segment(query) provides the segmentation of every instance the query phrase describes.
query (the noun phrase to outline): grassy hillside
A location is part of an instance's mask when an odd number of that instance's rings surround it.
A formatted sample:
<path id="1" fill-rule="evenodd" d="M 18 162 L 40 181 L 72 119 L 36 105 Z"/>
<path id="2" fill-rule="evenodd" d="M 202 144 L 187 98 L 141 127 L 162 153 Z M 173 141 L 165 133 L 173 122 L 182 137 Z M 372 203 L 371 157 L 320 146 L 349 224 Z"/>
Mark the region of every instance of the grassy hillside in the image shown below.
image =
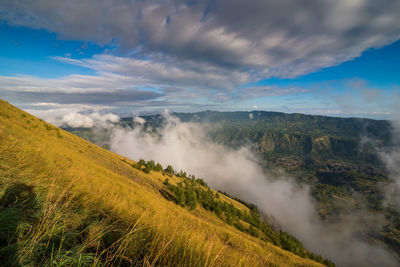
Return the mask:
<path id="1" fill-rule="evenodd" d="M 90 143 L 63 130 L 59 129 L 12 106 L 4 101 L 0 102 L 0 265 L 9 266 L 29 265 L 33 266 L 48 265 L 119 265 L 220 266 L 286 266 L 290 265 L 307 266 L 317 266 L 321 264 L 298 256 L 274 245 L 263 232 L 255 229 L 253 236 L 246 231 L 251 227 L 241 216 L 233 223 L 239 223 L 243 229 L 227 224 L 225 215 L 219 216 L 204 205 L 187 206 L 186 202 L 180 203 L 177 192 L 196 187 L 199 192 L 215 192 L 198 183 L 185 182 L 186 178 L 143 168 L 136 163 Z M 218 201 L 246 214 L 251 214 L 251 210 L 244 205 L 221 194 Z M 306 251 L 304 256 L 311 256 Z"/>

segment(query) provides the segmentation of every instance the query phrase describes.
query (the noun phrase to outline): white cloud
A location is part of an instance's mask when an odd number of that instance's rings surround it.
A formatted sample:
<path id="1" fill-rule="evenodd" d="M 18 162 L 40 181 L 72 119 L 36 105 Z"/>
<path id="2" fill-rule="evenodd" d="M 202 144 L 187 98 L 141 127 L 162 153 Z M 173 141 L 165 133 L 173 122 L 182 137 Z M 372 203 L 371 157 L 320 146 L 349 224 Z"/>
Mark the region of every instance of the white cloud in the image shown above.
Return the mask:
<path id="1" fill-rule="evenodd" d="M 107 77 L 118 79 L 137 86 L 145 86 L 161 88 L 172 86 L 181 88 L 192 87 L 203 89 L 218 89 L 233 88 L 237 85 L 246 83 L 250 81 L 250 75 L 243 71 L 228 70 L 228 69 L 206 63 L 200 63 L 193 61 L 178 61 L 172 58 L 156 54 L 152 54 L 145 59 L 129 58 L 110 55 L 96 55 L 91 59 L 71 60 L 69 58 L 55 57 L 54 59 L 67 63 L 83 66 L 90 68 Z"/>
<path id="2" fill-rule="evenodd" d="M 139 51 L 146 54 L 160 53 L 182 60 L 193 60 L 199 63 L 206 62 L 215 65 L 257 70 L 266 77 L 274 76 L 291 77 L 329 66 L 335 65 L 358 56 L 367 49 L 388 44 L 400 38 L 400 26 L 399 19 L 400 3 L 396 0 L 382 0 L 293 1 L 289 0 L 273 1 L 257 0 L 246 2 L 240 0 L 198 1 L 189 4 L 185 1 L 103 1 L 57 1 L 41 0 L 35 1 L 17 0 L 5 2 L 0 5 L 0 18 L 11 24 L 45 29 L 58 33 L 61 38 L 92 41 L 101 44 L 110 44 L 112 40 L 118 40 L 122 51 Z"/>
<path id="3" fill-rule="evenodd" d="M 133 122 L 137 123 L 141 125 L 142 125 L 146 122 L 145 121 L 142 117 L 136 116 L 133 117 Z"/>
<path id="4" fill-rule="evenodd" d="M 66 115 L 65 115 L 60 122 L 61 123 L 56 123 L 59 124 L 64 125 L 75 128 L 81 127 L 85 128 L 89 128 L 93 127 L 94 123 L 94 121 L 90 116 L 84 115 L 77 113 L 70 113 Z"/>
<path id="5" fill-rule="evenodd" d="M 82 114 L 75 112 L 64 115 L 61 119 L 55 121 L 54 124 L 58 126 L 65 126 L 75 128 L 83 127 L 84 128 L 100 127 L 105 128 L 110 127 L 112 123 L 115 123 L 119 121 L 119 116 L 115 115 L 116 114 L 109 113 L 102 115 L 100 113 L 96 112 L 89 114 Z"/>
<path id="6" fill-rule="evenodd" d="M 52 108 L 54 108 L 64 110 L 71 110 L 80 111 L 89 110 L 98 111 L 111 108 L 110 106 L 98 105 L 75 104 L 65 104 L 46 102 L 38 102 L 30 105 L 30 106 L 35 107 Z"/>
<path id="7" fill-rule="evenodd" d="M 119 116 L 115 114 L 105 111 L 110 109 L 110 106 L 98 105 L 69 104 L 67 104 L 39 102 L 27 106 L 23 109 L 27 112 L 32 114 L 48 122 L 60 127 L 70 127 L 74 128 L 81 127 L 85 128 L 100 127 L 107 128 L 113 123 L 119 122 Z"/>
<path id="8" fill-rule="evenodd" d="M 111 104 L 115 102 L 124 103 L 155 99 L 171 102 L 181 99 L 194 100 L 204 98 L 211 102 L 221 102 L 277 95 L 292 94 L 306 92 L 306 89 L 294 87 L 282 88 L 274 86 L 261 86 L 245 87 L 241 86 L 256 78 L 244 71 L 228 69 L 206 63 L 197 63 L 193 61 L 176 61 L 167 57 L 154 55 L 146 59 L 128 58 L 109 55 L 96 55 L 91 58 L 83 59 L 73 59 L 62 57 L 55 57 L 54 59 L 65 63 L 88 67 L 96 71 L 97 75 L 71 75 L 58 78 L 41 78 L 29 76 L 18 76 L 14 77 L 0 76 L 0 90 L 18 99 L 23 98 L 27 101 L 40 101 L 88 104 Z"/>
<path id="9" fill-rule="evenodd" d="M 57 92 L 80 93 L 103 92 L 114 89 L 117 89 L 119 84 L 123 81 L 122 77 L 99 76 L 79 75 L 71 75 L 55 79 L 45 78 L 41 78 L 33 76 L 20 75 L 18 76 L 0 76 L 1 86 L 2 90 L 17 92 Z"/>

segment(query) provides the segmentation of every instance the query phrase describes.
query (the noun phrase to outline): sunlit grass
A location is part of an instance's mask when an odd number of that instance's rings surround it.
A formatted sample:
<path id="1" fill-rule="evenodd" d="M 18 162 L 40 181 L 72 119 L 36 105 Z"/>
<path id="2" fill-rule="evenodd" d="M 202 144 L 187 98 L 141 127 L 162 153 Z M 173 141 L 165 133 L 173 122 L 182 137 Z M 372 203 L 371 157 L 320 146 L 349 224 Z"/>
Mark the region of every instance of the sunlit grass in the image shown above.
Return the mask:
<path id="1" fill-rule="evenodd" d="M 133 168 L 129 163 L 133 162 L 50 125 L 19 110 L 4 102 L 0 102 L 0 218 L 14 218 L 0 221 L 1 243 L 0 255 L 1 265 L 90 266 L 132 265 L 155 266 L 272 266 L 292 265 L 313 266 L 318 264 L 308 259 L 304 259 L 229 226 L 213 214 L 198 207 L 192 212 L 165 199 L 160 192 L 165 178 L 161 173 L 152 172 L 146 174 Z M 222 195 L 222 200 L 231 202 L 239 209 L 247 209 L 243 205 Z M 179 178 L 172 176 L 171 181 L 175 184 Z"/>

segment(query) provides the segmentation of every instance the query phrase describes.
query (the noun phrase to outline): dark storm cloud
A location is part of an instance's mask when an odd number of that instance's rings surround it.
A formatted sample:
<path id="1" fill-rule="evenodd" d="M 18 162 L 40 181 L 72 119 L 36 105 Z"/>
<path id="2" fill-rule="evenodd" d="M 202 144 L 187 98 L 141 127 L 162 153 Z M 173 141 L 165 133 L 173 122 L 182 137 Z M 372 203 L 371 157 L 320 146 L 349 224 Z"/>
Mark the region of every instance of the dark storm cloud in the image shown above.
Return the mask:
<path id="1" fill-rule="evenodd" d="M 400 38 L 400 0 L 314 0 L 291 0 L 269 1 L 260 0 L 182 1 L 132 1 L 120 0 L 114 1 L 98 0 L 84 1 L 17 0 L 4 2 L 0 6 L 1 18 L 11 24 L 47 29 L 59 34 L 61 38 L 92 41 L 101 44 L 109 44 L 113 40 L 118 40 L 121 51 L 147 53 L 159 52 L 177 58 L 202 62 L 206 61 L 211 64 L 248 71 L 257 71 L 258 77 L 290 77 L 303 74 L 321 68 L 337 64 L 358 56 L 368 48 L 383 46 Z"/>

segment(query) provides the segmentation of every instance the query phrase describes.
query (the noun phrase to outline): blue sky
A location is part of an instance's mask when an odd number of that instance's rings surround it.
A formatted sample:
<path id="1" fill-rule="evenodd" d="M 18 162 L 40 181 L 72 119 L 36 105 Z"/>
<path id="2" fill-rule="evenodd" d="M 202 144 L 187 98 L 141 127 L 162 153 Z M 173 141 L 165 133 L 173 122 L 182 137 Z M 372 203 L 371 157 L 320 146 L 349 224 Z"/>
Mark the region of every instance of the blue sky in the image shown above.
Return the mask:
<path id="1" fill-rule="evenodd" d="M 92 70 L 85 68 L 59 62 L 51 58 L 55 56 L 69 56 L 75 58 L 80 58 L 86 56 L 91 56 L 97 53 L 101 53 L 105 48 L 82 41 L 67 41 L 58 39 L 56 33 L 51 33 L 45 30 L 32 29 L 25 27 L 13 27 L 3 23 L 0 27 L 0 74 L 8 76 L 23 75 L 31 75 L 46 78 L 55 78 L 76 73 L 85 74 L 95 74 Z"/>
<path id="2" fill-rule="evenodd" d="M 62 116 L 69 112 L 85 112 L 92 111 L 113 112 L 122 115 L 144 112 L 159 112 L 164 109 L 192 112 L 209 109 L 216 110 L 269 110 L 313 114 L 378 118 L 393 118 L 397 113 L 396 102 L 399 98 L 400 78 L 400 30 L 398 17 L 399 5 L 372 8 L 369 0 L 354 6 L 341 1 L 331 6 L 316 5 L 298 6 L 293 3 L 280 5 L 267 1 L 249 4 L 224 1 L 220 5 L 211 5 L 206 1 L 190 2 L 178 7 L 168 0 L 150 7 L 147 2 L 133 1 L 126 6 L 118 1 L 114 4 L 123 6 L 124 12 L 112 13 L 106 3 L 96 5 L 96 1 L 67 6 L 62 3 L 41 2 L 28 4 L 17 0 L 14 5 L 0 4 L 0 92 L 3 98 L 42 117 L 50 113 Z M 325 14 L 326 21 L 319 26 L 313 19 L 313 9 Z M 234 18 L 238 13 L 242 19 L 239 23 Z M 268 16 L 272 4 L 275 11 Z M 296 16 L 302 12 L 310 17 Z M 289 19 L 285 14 L 295 14 Z"/>

